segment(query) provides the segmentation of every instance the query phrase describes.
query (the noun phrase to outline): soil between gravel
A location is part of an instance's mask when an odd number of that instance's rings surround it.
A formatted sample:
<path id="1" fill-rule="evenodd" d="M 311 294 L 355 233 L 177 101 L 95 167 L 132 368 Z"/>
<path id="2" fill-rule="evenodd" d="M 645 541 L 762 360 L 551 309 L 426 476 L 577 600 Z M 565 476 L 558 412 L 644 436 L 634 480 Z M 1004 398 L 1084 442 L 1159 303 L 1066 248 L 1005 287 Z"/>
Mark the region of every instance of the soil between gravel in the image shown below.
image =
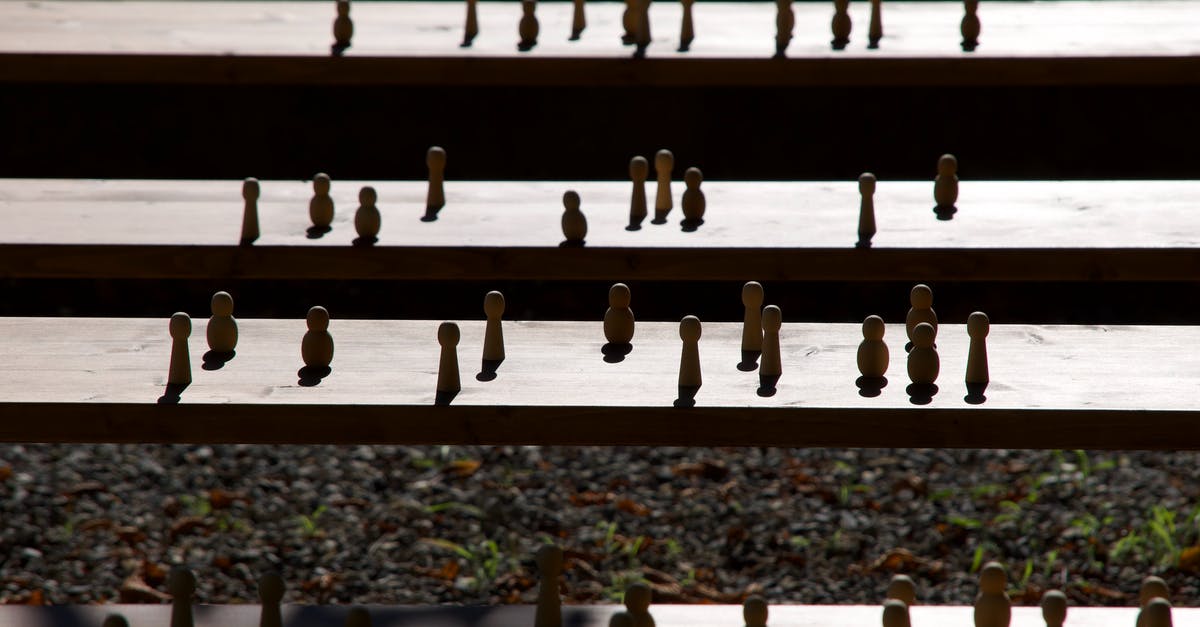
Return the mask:
<path id="1" fill-rule="evenodd" d="M 912 575 L 923 604 L 970 604 L 976 591 L 975 574 L 983 561 L 998 560 L 1008 567 L 1010 593 L 1017 604 L 1035 604 L 1046 589 L 1060 588 L 1078 605 L 1132 605 L 1143 576 L 1156 573 L 1169 581 L 1175 605 L 1196 605 L 1200 598 L 1194 570 L 1200 566 L 1199 470 L 1195 453 L 1053 451 L 610 448 L 525 447 L 8 445 L 0 448 L 0 557 L 0 603 L 166 602 L 166 572 L 177 563 L 195 570 L 199 603 L 257 602 L 256 578 L 267 569 L 279 570 L 288 584 L 286 603 L 532 603 L 538 582 L 532 555 L 541 542 L 556 541 L 566 552 L 563 592 L 567 603 L 613 603 L 627 583 L 641 579 L 653 585 L 656 603 L 736 603 L 755 591 L 772 603 L 877 604 L 894 572 Z"/>

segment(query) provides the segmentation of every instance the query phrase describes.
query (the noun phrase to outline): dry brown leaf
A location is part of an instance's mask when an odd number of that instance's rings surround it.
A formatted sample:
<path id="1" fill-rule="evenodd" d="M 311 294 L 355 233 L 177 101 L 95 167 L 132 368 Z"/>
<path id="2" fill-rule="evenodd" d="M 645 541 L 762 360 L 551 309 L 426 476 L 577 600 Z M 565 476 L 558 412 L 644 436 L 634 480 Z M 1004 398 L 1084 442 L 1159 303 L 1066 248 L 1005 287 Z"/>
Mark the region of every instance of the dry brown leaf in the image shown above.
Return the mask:
<path id="1" fill-rule="evenodd" d="M 578 507 L 591 506 L 609 503 L 614 499 L 614 494 L 607 492 L 585 491 L 568 496 L 571 503 Z"/>
<path id="2" fill-rule="evenodd" d="M 651 509 L 632 500 L 627 498 L 618 500 L 615 506 L 621 511 L 639 516 L 647 516 L 651 513 Z"/>
<path id="3" fill-rule="evenodd" d="M 463 478 L 468 477 L 476 473 L 482 465 L 482 461 L 469 459 L 454 460 L 442 469 L 444 473 Z"/>
<path id="4" fill-rule="evenodd" d="M 1179 568 L 1186 570 L 1197 570 L 1200 566 L 1200 544 L 1185 548 L 1181 551 L 1179 559 Z"/>

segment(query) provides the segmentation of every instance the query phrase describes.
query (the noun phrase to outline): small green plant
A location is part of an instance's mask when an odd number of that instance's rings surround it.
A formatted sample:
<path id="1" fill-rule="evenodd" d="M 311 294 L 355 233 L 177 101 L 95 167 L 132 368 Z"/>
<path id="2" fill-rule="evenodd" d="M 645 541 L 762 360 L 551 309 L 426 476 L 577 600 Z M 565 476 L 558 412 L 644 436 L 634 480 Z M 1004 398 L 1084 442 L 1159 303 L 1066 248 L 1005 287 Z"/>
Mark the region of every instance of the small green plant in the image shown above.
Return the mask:
<path id="1" fill-rule="evenodd" d="M 319 526 L 319 520 L 323 514 L 328 510 L 327 506 L 323 505 L 319 505 L 313 512 L 307 515 L 300 515 L 296 517 L 298 521 L 303 535 L 310 537 L 314 536 L 320 531 Z"/>
<path id="2" fill-rule="evenodd" d="M 957 515 L 952 515 L 947 518 L 947 520 L 950 524 L 961 527 L 965 529 L 976 529 L 982 527 L 983 525 L 982 521 L 975 519 Z"/>
<path id="3" fill-rule="evenodd" d="M 208 498 L 189 495 L 181 495 L 178 500 L 188 509 L 192 516 L 204 517 L 208 516 L 213 510 L 211 502 Z"/>

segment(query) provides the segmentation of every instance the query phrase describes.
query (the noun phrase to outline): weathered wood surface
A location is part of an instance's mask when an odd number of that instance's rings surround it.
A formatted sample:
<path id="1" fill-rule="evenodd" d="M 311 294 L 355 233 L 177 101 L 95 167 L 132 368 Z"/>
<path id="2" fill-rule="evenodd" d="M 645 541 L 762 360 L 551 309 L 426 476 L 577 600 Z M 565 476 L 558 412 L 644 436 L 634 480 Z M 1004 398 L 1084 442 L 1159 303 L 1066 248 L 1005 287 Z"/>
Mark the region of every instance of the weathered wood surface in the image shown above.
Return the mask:
<path id="1" fill-rule="evenodd" d="M 866 48 L 869 3 L 851 3 L 853 29 L 848 49 L 835 53 L 829 46 L 831 7 L 823 3 L 798 3 L 789 61 L 774 60 L 775 3 L 698 3 L 694 9 L 696 38 L 688 53 L 677 53 L 681 10 L 679 3 L 654 3 L 651 8 L 653 40 L 646 60 L 630 62 L 631 47 L 620 46 L 622 4 L 614 1 L 587 5 L 588 27 L 579 41 L 569 42 L 571 3 L 543 3 L 536 9 L 541 28 L 537 47 L 527 53 L 516 53 L 519 2 L 479 3 L 480 33 L 471 48 L 460 48 L 465 14 L 464 3 L 356 3 L 351 13 L 355 26 L 353 42 L 344 59 L 329 59 L 334 13 L 331 2 L 0 2 L 0 80 L 232 83 L 584 84 L 589 85 L 748 84 L 1197 84 L 1200 64 L 1200 5 L 1186 0 L 1099 2 L 986 3 L 980 11 L 983 29 L 978 50 L 965 54 L 960 47 L 961 3 L 888 2 L 883 11 L 885 36 L 878 51 Z"/>
<path id="2" fill-rule="evenodd" d="M 308 233 L 310 182 L 263 181 L 259 206 L 260 238 L 251 246 L 239 246 L 243 205 L 240 181 L 129 181 L 0 179 L 0 277 L 529 279 L 892 280 L 1191 280 L 1200 274 L 1200 220 L 1193 209 L 1200 201 L 1197 181 L 961 182 L 957 214 L 941 221 L 933 213 L 932 182 L 880 182 L 875 196 L 877 232 L 871 249 L 856 249 L 859 200 L 857 182 L 703 182 L 707 203 L 704 224 L 692 233 L 680 228 L 682 181 L 673 182 L 676 205 L 664 225 L 644 221 L 640 230 L 628 231 L 630 182 L 446 182 L 447 204 L 434 222 L 424 222 L 425 182 L 370 182 L 378 191 L 383 227 L 374 246 L 355 246 L 353 219 L 361 182 L 333 181 L 336 216 L 331 231 L 315 239 Z M 569 188 L 579 192 L 589 229 L 584 248 L 561 247 L 562 193 Z"/>
<path id="3" fill-rule="evenodd" d="M 699 350 L 705 384 L 691 397 L 676 387 L 681 344 L 676 323 L 638 323 L 631 352 L 618 362 L 606 357 L 600 319 L 607 294 L 579 295 L 597 301 L 596 322 L 506 322 L 506 359 L 490 379 L 481 367 L 482 321 L 463 321 L 459 352 L 463 389 L 445 405 L 435 404 L 438 321 L 337 320 L 335 303 L 330 330 L 337 345 L 330 374 L 318 379 L 299 371 L 304 320 L 243 320 L 236 357 L 216 369 L 204 369 L 205 319 L 196 319 L 191 342 L 192 384 L 181 391 L 165 386 L 170 343 L 165 319 L 0 318 L 6 354 L 0 365 L 0 441 L 30 441 L 362 443 L 623 444 L 1136 449 L 1200 449 L 1194 389 L 1200 389 L 1200 327 L 1101 327 L 993 325 L 988 341 L 992 384 L 980 393 L 963 384 L 968 340 L 963 325 L 942 325 L 937 340 L 942 365 L 936 394 L 926 399 L 907 387 L 903 325 L 891 324 L 886 337 L 892 356 L 887 385 L 874 396 L 858 387 L 855 354 L 862 334 L 856 324 L 785 324 L 781 333 L 783 376 L 770 390 L 762 389 L 758 372 L 741 370 L 740 323 L 705 324 Z"/>
<path id="4" fill-rule="evenodd" d="M 416 627 L 433 624 L 449 627 L 526 627 L 532 623 L 534 608 L 530 606 L 455 607 L 445 606 L 368 606 L 374 627 Z M 162 627 L 170 622 L 170 605 L 101 605 L 53 607 L 0 606 L 0 627 L 63 627 L 69 625 L 98 625 L 110 613 L 120 613 L 129 621 L 130 627 Z M 877 606 L 836 606 L 772 605 L 769 609 L 769 625 L 781 627 L 879 627 L 881 608 Z M 741 606 L 727 605 L 684 606 L 680 605 L 653 605 L 650 610 L 657 624 L 666 627 L 689 625 L 696 627 L 736 627 L 743 624 Z M 195 627 L 257 627 L 260 606 L 249 604 L 220 606 L 197 605 L 194 611 Z M 1128 627 L 1135 622 L 1137 609 L 1128 607 L 1114 608 L 1070 607 L 1065 627 Z M 285 606 L 283 610 L 284 627 L 341 627 L 349 608 L 337 606 Z M 913 623 L 929 627 L 971 626 L 973 608 L 958 606 L 917 606 L 910 608 Z M 568 606 L 563 608 L 565 627 L 604 627 L 613 613 L 624 608 L 613 606 Z M 1040 607 L 1013 607 L 1011 627 L 1044 627 Z M 1200 609 L 1175 607 L 1172 612 L 1175 625 L 1188 625 L 1200 618 Z"/>

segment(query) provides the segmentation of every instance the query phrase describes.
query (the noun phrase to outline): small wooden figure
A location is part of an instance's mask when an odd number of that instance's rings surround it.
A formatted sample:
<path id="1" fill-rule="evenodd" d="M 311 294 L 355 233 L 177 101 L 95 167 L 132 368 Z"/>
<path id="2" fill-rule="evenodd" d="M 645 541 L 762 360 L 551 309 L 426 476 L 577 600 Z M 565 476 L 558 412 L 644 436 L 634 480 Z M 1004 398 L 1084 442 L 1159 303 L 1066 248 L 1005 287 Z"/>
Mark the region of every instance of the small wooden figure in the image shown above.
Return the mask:
<path id="1" fill-rule="evenodd" d="M 381 227 L 381 215 L 376 205 L 377 201 L 377 192 L 372 186 L 365 186 L 360 189 L 359 196 L 360 205 L 355 214 L 354 224 L 358 236 L 364 240 L 375 241 Z"/>
<path id="2" fill-rule="evenodd" d="M 222 290 L 213 295 L 210 304 L 212 315 L 207 324 L 206 335 L 209 348 L 216 353 L 228 354 L 233 352 L 236 348 L 238 337 L 238 328 L 236 320 L 233 316 L 234 302 L 230 294 Z"/>
<path id="3" fill-rule="evenodd" d="M 588 228 L 586 217 L 580 210 L 581 200 L 579 194 L 572 190 L 565 192 L 563 198 L 564 212 L 561 219 L 561 228 L 567 242 L 576 245 L 582 245 L 585 239 Z"/>
<path id="4" fill-rule="evenodd" d="M 916 604 L 916 592 L 915 585 L 911 578 L 906 575 L 898 574 L 892 577 L 889 583 L 886 594 L 886 599 L 895 599 L 903 602 L 907 608 Z M 882 319 L 879 319 L 880 328 L 882 329 L 883 323 Z M 878 319 L 878 316 L 871 316 L 873 317 Z M 882 331 L 879 336 L 882 337 Z"/>
<path id="5" fill-rule="evenodd" d="M 650 588 L 646 583 L 638 582 L 627 586 L 624 597 L 624 604 L 633 621 L 634 627 L 655 627 L 655 621 L 649 612 L 649 608 L 652 600 L 652 593 Z M 696 323 L 697 335 L 699 331 L 699 322 L 697 319 Z"/>
<path id="6" fill-rule="evenodd" d="M 702 384 L 702 380 L 698 344 L 702 332 L 700 320 L 696 317 L 690 315 L 684 317 L 681 321 L 679 331 L 680 338 L 683 342 L 680 365 L 678 385 L 682 388 L 699 388 Z M 637 612 L 631 608 L 631 612 L 634 613 L 635 621 L 639 618 Z"/>
<path id="7" fill-rule="evenodd" d="M 858 227 L 858 247 L 867 247 L 871 246 L 871 240 L 876 232 L 876 227 L 873 197 L 876 187 L 876 176 L 869 172 L 859 175 L 859 189 L 861 197 Z"/>
<path id="8" fill-rule="evenodd" d="M 636 40 L 636 36 L 638 17 L 638 8 L 640 4 L 640 0 L 625 0 L 625 8 L 622 17 L 622 24 L 624 31 L 622 38 L 622 45 L 633 45 Z"/>
<path id="9" fill-rule="evenodd" d="M 878 49 L 879 43 L 883 36 L 882 20 L 881 15 L 881 0 L 870 0 L 871 9 L 868 36 L 868 49 Z"/>
<path id="10" fill-rule="evenodd" d="M 610 618 L 609 627 L 634 627 L 634 621 L 632 615 L 626 611 L 617 611 Z"/>
<path id="11" fill-rule="evenodd" d="M 780 340 L 779 335 L 782 321 L 780 308 L 775 305 L 769 305 L 764 308 L 761 315 L 763 336 L 762 343 L 760 377 L 778 377 L 782 375 Z"/>
<path id="12" fill-rule="evenodd" d="M 1068 602 L 1064 593 L 1058 590 L 1049 590 L 1043 594 L 1041 602 L 1042 614 L 1047 627 L 1062 627 L 1066 619 L 1068 608 Z"/>
<path id="13" fill-rule="evenodd" d="M 944 154 L 939 159 L 937 167 L 938 173 L 935 179 L 934 193 L 935 203 L 935 212 L 940 213 L 951 214 L 955 212 L 958 193 L 957 160 L 953 154 Z"/>
<path id="14" fill-rule="evenodd" d="M 618 344 L 629 344 L 633 338 L 635 324 L 634 315 L 630 308 L 631 296 L 629 288 L 624 283 L 616 283 L 609 290 L 609 307 L 605 314 L 603 324 L 605 337 L 609 343 Z"/>
<path id="15" fill-rule="evenodd" d="M 777 9 L 776 22 L 776 45 L 775 58 L 784 58 L 788 47 L 793 36 L 795 18 L 791 0 L 776 0 Z"/>
<path id="16" fill-rule="evenodd" d="M 831 28 L 833 35 L 831 42 L 833 50 L 843 50 L 849 42 L 849 36 L 851 32 L 851 21 L 848 11 L 849 0 L 834 0 L 835 14 L 831 23 Z"/>
<path id="17" fill-rule="evenodd" d="M 244 245 L 249 244 L 257 240 L 260 234 L 257 206 L 257 202 L 260 196 L 260 186 L 257 179 L 252 177 L 244 179 L 242 193 L 244 200 L 244 209 L 241 236 L 240 242 Z"/>
<path id="18" fill-rule="evenodd" d="M 858 348 L 857 357 L 858 368 L 863 377 L 878 379 L 885 376 L 889 363 L 889 350 L 883 339 L 885 332 L 885 324 L 881 317 L 874 315 L 866 317 L 862 326 L 863 339 Z M 889 598 L 898 598 L 909 603 L 905 597 L 891 597 L 892 587 L 889 585 L 888 594 Z M 894 577 L 892 585 L 897 585 Z M 907 582 L 911 586 L 911 579 Z"/>
<path id="19" fill-rule="evenodd" d="M 539 24 L 535 14 L 536 4 L 536 0 L 522 0 L 522 17 L 519 23 L 519 33 L 520 39 L 518 46 L 518 51 L 528 51 L 536 46 L 539 29 Z"/>
<path id="20" fill-rule="evenodd" d="M 585 5 L 585 0 L 573 0 L 573 7 L 572 30 L 569 40 L 574 41 L 579 40 L 582 33 L 586 28 Z"/>
<path id="21" fill-rule="evenodd" d="M 484 311 L 487 319 L 484 339 L 482 361 L 499 362 L 505 360 L 505 351 L 501 317 L 505 310 L 506 305 L 504 297 L 500 291 L 491 291 L 486 294 L 484 302 Z"/>
<path id="22" fill-rule="evenodd" d="M 681 201 L 681 207 L 684 217 L 684 224 L 694 226 L 702 224 L 706 208 L 706 200 L 703 192 L 700 188 L 703 178 L 700 168 L 692 167 L 685 170 L 685 189 Z"/>
<path id="23" fill-rule="evenodd" d="M 681 0 L 683 12 L 681 28 L 680 43 L 678 50 L 680 52 L 686 52 L 690 49 L 690 45 L 694 39 L 693 5 L 695 0 Z"/>
<path id="24" fill-rule="evenodd" d="M 741 349 L 742 351 L 761 352 L 763 343 L 761 309 L 764 301 L 764 291 L 760 283 L 751 281 L 744 284 L 742 291 L 742 301 L 745 309 Z"/>
<path id="25" fill-rule="evenodd" d="M 671 151 L 664 149 L 657 151 L 655 159 L 655 168 L 657 180 L 657 186 L 654 223 L 664 223 L 667 215 L 673 207 L 673 200 L 670 188 L 674 158 Z"/>
<path id="26" fill-rule="evenodd" d="M 335 212 L 334 203 L 330 195 L 331 181 L 329 175 L 322 173 L 317 173 L 313 179 L 314 196 L 310 201 L 309 210 L 310 218 L 314 227 L 318 229 L 328 229 L 333 221 Z"/>
<path id="27" fill-rule="evenodd" d="M 457 355 L 457 345 L 460 339 L 460 331 L 458 325 L 452 322 L 442 322 L 438 329 L 437 338 L 441 347 L 436 391 L 440 393 L 445 392 L 457 392 L 461 390 L 461 385 Z"/>
<path id="28" fill-rule="evenodd" d="M 561 600 L 559 592 L 559 581 L 563 564 L 563 551 L 559 546 L 547 544 L 543 546 L 537 551 L 536 558 L 539 575 L 539 583 L 534 627 L 562 627 L 563 622 L 561 608 Z"/>
<path id="29" fill-rule="evenodd" d="M 261 606 L 261 611 L 259 627 L 283 627 L 280 604 L 285 592 L 285 586 L 282 577 L 276 572 L 268 572 L 260 578 L 258 588 Z"/>
<path id="30" fill-rule="evenodd" d="M 168 579 L 168 589 L 172 597 L 172 607 L 170 627 L 194 627 L 192 610 L 193 598 L 196 583 L 194 576 L 191 571 L 183 567 L 177 566 L 171 569 Z"/>
<path id="31" fill-rule="evenodd" d="M 634 43 L 636 47 L 634 58 L 644 58 L 648 47 L 652 40 L 650 22 L 650 8 L 651 0 L 633 0 L 636 6 L 636 26 L 634 36 Z"/>
<path id="32" fill-rule="evenodd" d="M 977 12 L 979 0 L 964 0 L 964 4 L 965 14 L 961 22 L 960 29 L 963 40 L 961 45 L 963 50 L 968 52 L 974 51 L 979 44 L 978 40 L 981 30 L 981 24 Z"/>
<path id="33" fill-rule="evenodd" d="M 102 627 L 129 627 L 128 621 L 120 614 L 113 613 L 106 616 L 102 625 Z"/>
<path id="34" fill-rule="evenodd" d="M 167 383 L 171 385 L 186 385 L 191 383 L 192 379 L 188 341 L 192 328 L 190 317 L 186 313 L 177 312 L 170 318 L 169 329 L 172 340 L 172 345 Z"/>
<path id="35" fill-rule="evenodd" d="M 980 591 L 975 601 L 974 612 L 975 627 L 1009 627 L 1011 619 L 1011 601 L 1006 593 L 1007 577 L 1004 567 L 996 562 L 990 562 L 982 568 L 980 579 Z"/>
<path id="36" fill-rule="evenodd" d="M 1161 598 L 1169 600 L 1170 596 L 1169 588 L 1165 581 L 1161 578 L 1156 576 L 1148 576 L 1143 581 L 1139 593 L 1139 606 L 1144 608 L 1153 598 Z"/>
<path id="37" fill-rule="evenodd" d="M 466 5 L 467 10 L 464 31 L 464 37 L 460 47 L 470 47 L 479 31 L 477 9 L 477 0 L 467 0 Z"/>
<path id="38" fill-rule="evenodd" d="M 745 627 L 766 627 L 768 619 L 768 603 L 760 596 L 754 595 L 747 598 L 743 605 L 743 617 Z"/>
<path id="39" fill-rule="evenodd" d="M 938 322 L 936 314 L 932 308 L 932 293 L 930 288 L 923 284 L 917 284 L 910 292 L 910 301 L 911 307 L 906 316 L 906 332 L 910 341 L 913 341 L 913 331 L 916 325 L 923 322 L 932 325 L 936 337 Z"/>
<path id="40" fill-rule="evenodd" d="M 916 325 L 912 334 L 913 349 L 908 353 L 908 361 L 907 366 L 910 379 L 913 384 L 923 385 L 932 384 L 936 381 L 940 367 L 940 361 L 934 345 L 934 329 L 930 324 L 923 322 Z"/>
<path id="41" fill-rule="evenodd" d="M 989 376 L 986 341 L 986 337 L 989 333 L 990 323 L 988 316 L 982 312 L 973 312 L 968 316 L 967 329 L 970 340 L 965 379 L 967 384 L 985 384 L 989 382 Z"/>
<path id="42" fill-rule="evenodd" d="M 359 606 L 351 609 L 348 614 L 344 627 L 372 627 L 372 620 L 369 611 L 364 607 Z"/>
<path id="43" fill-rule="evenodd" d="M 444 183 L 444 174 L 447 158 L 446 151 L 440 147 L 434 146 L 427 150 L 427 165 L 429 173 L 429 185 L 426 204 L 426 220 L 436 219 L 437 212 L 445 206 Z"/>
<path id="44" fill-rule="evenodd" d="M 313 306 L 308 312 L 306 318 L 307 330 L 302 339 L 301 354 L 306 367 L 318 369 L 328 368 L 334 355 L 334 343 L 331 335 L 328 330 L 330 319 L 328 311 L 323 306 Z"/>
<path id="45" fill-rule="evenodd" d="M 1156 597 L 1148 601 L 1139 614 L 1137 624 L 1141 627 L 1172 627 L 1173 622 L 1170 603 L 1165 599 L 1160 597 Z"/>
<path id="46" fill-rule="evenodd" d="M 337 16 L 333 26 L 333 33 L 335 41 L 331 48 L 333 55 L 338 56 L 342 55 L 344 51 L 350 47 L 354 29 L 349 13 L 350 11 L 350 4 L 349 0 L 336 0 L 336 7 Z"/>
<path id="47" fill-rule="evenodd" d="M 633 183 L 633 187 L 629 225 L 629 230 L 639 229 L 642 222 L 647 216 L 647 200 L 645 184 L 648 177 L 649 167 L 648 162 L 644 157 L 636 156 L 631 159 L 629 167 L 630 177 Z"/>
<path id="48" fill-rule="evenodd" d="M 911 622 L 908 607 L 904 602 L 898 599 L 890 598 L 884 601 L 882 617 L 882 627 L 911 627 Z"/>

